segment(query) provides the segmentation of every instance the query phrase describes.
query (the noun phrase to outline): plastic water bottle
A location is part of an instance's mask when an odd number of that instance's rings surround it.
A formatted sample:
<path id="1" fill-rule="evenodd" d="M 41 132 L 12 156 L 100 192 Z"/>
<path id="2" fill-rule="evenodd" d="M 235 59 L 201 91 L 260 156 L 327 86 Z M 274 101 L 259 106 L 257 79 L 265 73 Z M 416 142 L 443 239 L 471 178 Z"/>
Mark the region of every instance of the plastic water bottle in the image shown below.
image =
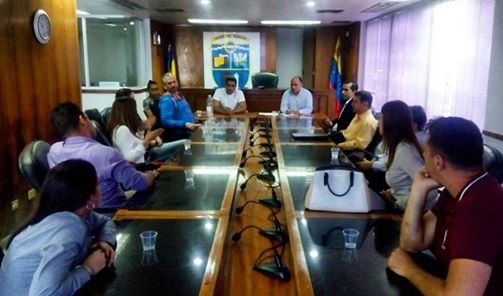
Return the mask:
<path id="1" fill-rule="evenodd" d="M 209 95 L 208 94 L 207 101 L 206 109 L 208 117 L 212 117 L 213 115 L 213 108 L 212 97 L 213 96 Z"/>

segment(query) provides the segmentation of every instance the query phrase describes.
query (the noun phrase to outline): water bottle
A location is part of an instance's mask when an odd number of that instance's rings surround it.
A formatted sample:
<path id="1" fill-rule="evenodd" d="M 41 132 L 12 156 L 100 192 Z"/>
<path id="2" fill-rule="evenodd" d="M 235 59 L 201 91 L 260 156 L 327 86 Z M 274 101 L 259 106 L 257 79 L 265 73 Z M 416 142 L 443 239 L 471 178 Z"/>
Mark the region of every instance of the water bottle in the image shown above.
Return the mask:
<path id="1" fill-rule="evenodd" d="M 208 95 L 207 99 L 207 103 L 206 107 L 207 115 L 208 117 L 212 117 L 213 115 L 213 109 L 212 96 L 210 95 Z"/>

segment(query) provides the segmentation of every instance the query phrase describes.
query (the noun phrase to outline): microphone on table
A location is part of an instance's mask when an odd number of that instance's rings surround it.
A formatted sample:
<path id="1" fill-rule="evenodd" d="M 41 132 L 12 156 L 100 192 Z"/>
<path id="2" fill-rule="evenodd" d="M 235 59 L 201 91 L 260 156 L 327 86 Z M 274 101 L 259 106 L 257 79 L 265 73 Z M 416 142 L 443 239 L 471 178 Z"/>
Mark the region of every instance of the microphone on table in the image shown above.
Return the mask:
<path id="1" fill-rule="evenodd" d="M 275 146 L 273 144 L 267 143 L 260 143 L 252 145 L 251 146 L 244 150 L 242 154 L 242 158 L 245 158 L 247 154 L 247 152 L 255 147 L 259 146 L 262 147 L 271 149 Z"/>
<path id="2" fill-rule="evenodd" d="M 240 185 L 241 190 L 244 190 L 246 187 L 248 182 L 254 177 L 255 177 L 260 180 L 263 181 L 271 183 L 273 183 L 275 182 L 275 178 L 272 172 L 268 171 L 267 174 L 259 173 L 254 174 L 248 177 L 245 181 L 245 182 Z"/>
<path id="3" fill-rule="evenodd" d="M 241 230 L 237 232 L 232 236 L 232 241 L 237 242 L 241 238 L 241 234 L 248 229 L 253 228 L 258 229 L 260 234 L 265 237 L 271 240 L 277 241 L 284 244 L 288 241 L 288 236 L 284 229 L 285 228 L 277 218 L 275 212 L 271 208 L 266 206 L 271 212 L 272 220 L 274 227 L 269 229 L 263 229 L 254 225 L 249 225 L 245 227 Z M 244 205 L 235 209 L 235 214 L 241 214 L 246 206 L 251 203 L 255 204 L 259 204 L 265 207 L 265 205 L 256 201 L 247 201 Z"/>
<path id="4" fill-rule="evenodd" d="M 273 159 L 265 159 L 264 157 L 256 155 L 251 155 L 247 157 L 240 163 L 239 167 L 242 168 L 243 168 L 248 160 L 248 159 L 253 158 L 258 158 L 262 160 L 260 161 L 264 161 L 273 162 L 277 165 L 277 162 Z"/>
<path id="5" fill-rule="evenodd" d="M 272 248 L 275 253 L 273 262 L 264 263 L 256 264 L 253 269 L 254 270 L 259 272 L 267 276 L 279 279 L 285 281 L 290 280 L 291 276 L 287 266 L 281 261 L 281 256 L 278 252 L 274 246 Z"/>

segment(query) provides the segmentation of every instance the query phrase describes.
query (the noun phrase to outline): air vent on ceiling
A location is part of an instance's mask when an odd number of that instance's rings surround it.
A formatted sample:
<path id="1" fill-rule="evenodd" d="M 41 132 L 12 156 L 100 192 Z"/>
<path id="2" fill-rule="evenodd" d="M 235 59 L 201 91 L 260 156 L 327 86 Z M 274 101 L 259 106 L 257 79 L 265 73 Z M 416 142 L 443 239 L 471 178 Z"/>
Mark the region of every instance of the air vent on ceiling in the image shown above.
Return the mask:
<path id="1" fill-rule="evenodd" d="M 117 4 L 132 10 L 145 10 L 146 8 L 134 2 L 127 0 L 111 0 L 116 3 L 118 3 Z"/>
<path id="2" fill-rule="evenodd" d="M 158 11 L 164 13 L 181 13 L 185 12 L 184 9 L 178 8 L 162 8 L 158 9 L 155 9 Z"/>
<path id="3" fill-rule="evenodd" d="M 361 11 L 361 13 L 378 13 L 395 5 L 399 3 L 400 2 L 379 2 Z"/>
<path id="4" fill-rule="evenodd" d="M 320 10 L 317 10 L 316 12 L 321 14 L 322 13 L 330 13 L 335 14 L 343 12 L 345 10 L 339 9 L 324 9 Z"/>
<path id="5" fill-rule="evenodd" d="M 331 24 L 338 26 L 342 26 L 349 25 L 353 22 L 350 21 L 332 21 Z"/>

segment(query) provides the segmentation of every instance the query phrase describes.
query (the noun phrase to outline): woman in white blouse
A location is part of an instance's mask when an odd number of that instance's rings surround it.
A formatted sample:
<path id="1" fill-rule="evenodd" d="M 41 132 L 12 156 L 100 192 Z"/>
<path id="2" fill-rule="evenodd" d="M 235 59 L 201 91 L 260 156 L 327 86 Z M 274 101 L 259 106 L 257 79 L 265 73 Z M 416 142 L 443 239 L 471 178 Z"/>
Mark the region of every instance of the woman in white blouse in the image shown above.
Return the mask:
<path id="1" fill-rule="evenodd" d="M 114 145 L 128 161 L 135 163 L 141 163 L 147 161 L 165 161 L 177 150 L 179 146 L 183 145 L 183 141 L 179 141 L 163 143 L 159 136 L 163 133 L 163 129 L 150 130 L 150 128 L 145 126 L 137 114 L 136 101 L 128 98 L 119 98 L 114 101 L 111 111 L 110 117 L 107 124 L 108 130 Z M 146 156 L 148 150 L 148 159 Z"/>
<path id="2" fill-rule="evenodd" d="M 384 149 L 388 156 L 386 166 L 387 168 L 385 177 L 390 189 L 380 192 L 384 198 L 393 203 L 395 207 L 401 210 L 405 208 L 415 174 L 425 164 L 422 156 L 423 150 L 416 137 L 413 128 L 410 109 L 407 104 L 401 101 L 391 101 L 382 106 L 382 124 L 383 144 Z M 434 190 L 429 194 L 427 207 L 431 207 L 437 195 Z"/>

